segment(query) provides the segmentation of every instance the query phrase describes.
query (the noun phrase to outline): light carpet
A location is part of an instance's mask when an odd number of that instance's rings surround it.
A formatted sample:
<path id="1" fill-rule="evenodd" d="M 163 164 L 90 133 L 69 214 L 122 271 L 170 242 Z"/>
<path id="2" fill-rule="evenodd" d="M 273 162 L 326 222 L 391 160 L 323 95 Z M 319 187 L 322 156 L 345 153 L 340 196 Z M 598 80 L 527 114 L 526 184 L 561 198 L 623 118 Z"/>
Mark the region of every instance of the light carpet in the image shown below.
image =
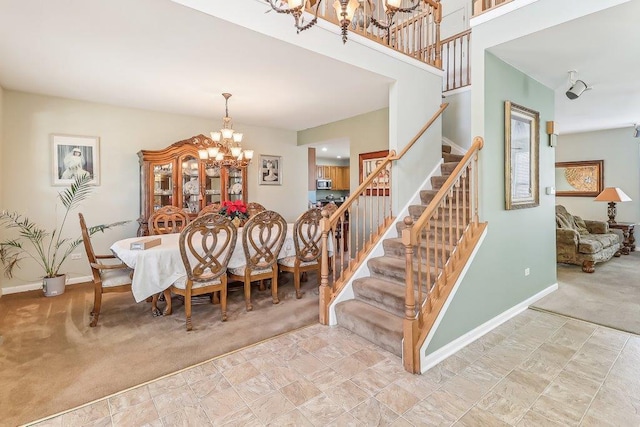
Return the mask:
<path id="1" fill-rule="evenodd" d="M 640 335 L 640 252 L 636 251 L 605 262 L 596 264 L 594 273 L 584 273 L 579 265 L 559 264 L 557 269 L 559 289 L 533 304 L 532 308 L 555 313 Z"/>
<path id="2" fill-rule="evenodd" d="M 318 322 L 318 300 L 315 275 L 309 274 L 309 281 L 302 284 L 304 294 L 301 300 L 296 300 L 291 275 L 285 275 L 279 286 L 280 304 L 272 305 L 270 290 L 258 291 L 256 286 L 252 292 L 253 311 L 246 313 L 242 288 L 230 291 L 228 305 L 228 322 L 221 322 L 220 306 L 202 302 L 193 306 L 193 331 L 186 333 L 183 303 L 173 297 L 174 313 L 169 317 L 152 317 L 149 303 L 136 304 L 130 293 L 104 294 L 99 325 L 89 329 L 89 314 L 94 299 L 90 284 L 70 285 L 63 295 L 47 298 L 39 291 L 2 296 L 0 303 L 0 426 L 13 426 L 51 415 L 137 385 L 274 336 Z"/>

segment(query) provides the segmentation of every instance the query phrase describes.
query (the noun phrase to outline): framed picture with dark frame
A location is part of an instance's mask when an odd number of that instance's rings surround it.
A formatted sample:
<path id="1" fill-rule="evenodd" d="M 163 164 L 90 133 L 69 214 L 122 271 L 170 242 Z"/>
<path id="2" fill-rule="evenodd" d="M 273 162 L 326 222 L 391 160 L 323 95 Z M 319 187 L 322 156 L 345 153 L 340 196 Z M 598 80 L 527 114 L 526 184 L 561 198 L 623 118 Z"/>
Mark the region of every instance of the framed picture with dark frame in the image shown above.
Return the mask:
<path id="1" fill-rule="evenodd" d="M 260 155 L 259 160 L 259 185 L 282 185 L 282 156 Z"/>
<path id="2" fill-rule="evenodd" d="M 52 146 L 52 184 L 55 186 L 67 186 L 73 183 L 78 176 L 90 176 L 92 179 L 91 184 L 96 185 L 100 184 L 99 141 L 99 137 L 95 136 L 84 136 L 57 134 L 50 134 Z"/>
<path id="3" fill-rule="evenodd" d="M 505 100 L 505 210 L 510 210 L 535 207 L 539 205 L 539 112 Z"/>
<path id="4" fill-rule="evenodd" d="M 359 154 L 359 184 L 362 184 L 367 177 L 380 165 L 389 154 L 389 150 L 382 150 L 378 151 Z M 365 194 L 368 196 L 374 195 L 375 196 L 389 196 L 390 192 L 390 162 L 386 168 L 381 171 L 373 180 L 370 186 L 366 189 Z"/>
<path id="5" fill-rule="evenodd" d="M 555 174 L 556 196 L 563 197 L 569 196 L 574 197 L 596 197 L 604 190 L 603 164 L 604 160 L 590 160 L 587 161 L 555 162 Z"/>

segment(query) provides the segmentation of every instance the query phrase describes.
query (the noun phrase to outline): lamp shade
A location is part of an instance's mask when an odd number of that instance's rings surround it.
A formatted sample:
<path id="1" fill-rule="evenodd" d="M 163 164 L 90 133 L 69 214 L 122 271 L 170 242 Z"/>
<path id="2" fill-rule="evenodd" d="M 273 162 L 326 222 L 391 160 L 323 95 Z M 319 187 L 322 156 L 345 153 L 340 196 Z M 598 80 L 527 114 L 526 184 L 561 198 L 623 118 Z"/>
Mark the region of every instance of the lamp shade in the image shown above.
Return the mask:
<path id="1" fill-rule="evenodd" d="M 619 188 L 615 187 L 606 187 L 595 199 L 595 201 L 612 202 L 623 202 L 632 201 L 632 199 L 627 195 Z"/>

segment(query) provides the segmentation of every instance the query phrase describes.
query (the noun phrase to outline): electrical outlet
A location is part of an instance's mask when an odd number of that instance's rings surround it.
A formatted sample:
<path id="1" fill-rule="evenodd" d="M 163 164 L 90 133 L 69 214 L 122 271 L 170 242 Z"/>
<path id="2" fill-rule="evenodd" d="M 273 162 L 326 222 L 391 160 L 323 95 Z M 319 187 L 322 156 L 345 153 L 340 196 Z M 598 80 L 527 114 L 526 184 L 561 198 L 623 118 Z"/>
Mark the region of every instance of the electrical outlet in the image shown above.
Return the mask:
<path id="1" fill-rule="evenodd" d="M 525 268 L 524 273 L 525 276 L 528 276 L 530 273 L 530 268 Z"/>
<path id="2" fill-rule="evenodd" d="M 79 260 L 81 258 L 81 254 L 77 253 L 72 253 L 70 257 L 73 260 Z"/>

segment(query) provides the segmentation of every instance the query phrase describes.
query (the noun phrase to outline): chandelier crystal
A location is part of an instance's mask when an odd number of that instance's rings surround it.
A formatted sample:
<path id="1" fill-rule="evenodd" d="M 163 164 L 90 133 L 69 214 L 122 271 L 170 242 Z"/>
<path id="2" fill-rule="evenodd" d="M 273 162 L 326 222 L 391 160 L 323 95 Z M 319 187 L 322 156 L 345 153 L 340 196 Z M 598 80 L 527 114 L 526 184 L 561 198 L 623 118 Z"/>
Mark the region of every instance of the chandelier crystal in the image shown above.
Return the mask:
<path id="1" fill-rule="evenodd" d="M 249 165 L 253 157 L 253 150 L 243 150 L 241 145 L 243 134 L 234 131 L 231 117 L 229 117 L 228 110 L 228 99 L 232 96 L 229 92 L 221 94 L 225 99 L 225 117 L 223 117 L 223 125 L 220 130 L 211 132 L 211 140 L 200 141 L 198 149 L 199 158 L 206 163 L 208 167 L 224 167 L 243 168 Z"/>

